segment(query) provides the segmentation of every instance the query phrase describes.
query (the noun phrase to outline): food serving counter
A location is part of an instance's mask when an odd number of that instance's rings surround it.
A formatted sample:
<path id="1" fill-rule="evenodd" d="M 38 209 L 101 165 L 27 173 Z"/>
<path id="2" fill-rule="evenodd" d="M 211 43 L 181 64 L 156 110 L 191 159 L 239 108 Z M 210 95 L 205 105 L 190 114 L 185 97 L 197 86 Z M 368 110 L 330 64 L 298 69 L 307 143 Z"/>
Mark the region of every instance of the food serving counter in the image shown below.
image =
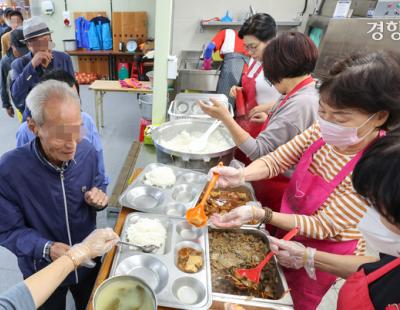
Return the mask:
<path id="1" fill-rule="evenodd" d="M 212 305 L 209 309 L 224 309 L 224 302 L 240 303 L 244 305 L 246 309 L 292 309 L 292 302 L 287 285 L 280 268 L 276 266 L 275 274 L 279 274 L 276 288 L 274 288 L 275 293 L 280 295 L 274 300 L 258 298 L 251 298 L 244 296 L 235 296 L 227 294 L 223 294 L 216 292 L 212 292 Z M 115 261 L 118 260 L 118 248 L 114 247 L 109 253 L 105 255 L 99 274 L 96 280 L 90 300 L 87 309 L 92 310 L 92 298 L 97 287 L 105 280 L 113 275 L 113 264 L 115 266 Z M 118 216 L 118 218 L 114 228 L 115 232 L 121 235 L 126 219 L 131 217 L 131 213 L 136 211 L 131 208 L 122 207 Z M 137 183 L 141 180 L 136 178 L 144 171 L 140 168 L 135 170 L 132 176 L 133 184 Z M 148 156 L 142 156 L 146 154 L 140 154 L 137 164 L 141 166 L 148 164 Z M 207 265 L 214 264 L 209 258 L 214 254 L 210 253 L 209 256 L 205 257 Z M 152 150 L 146 148 L 142 149 L 143 153 L 152 153 Z M 196 308 L 182 306 L 182 309 L 196 309 Z M 171 308 L 159 306 L 159 309 L 173 309 Z M 262 233 L 255 228 L 251 228 L 257 231 L 258 235 Z M 212 236 L 217 242 L 220 242 Z M 267 269 L 266 274 L 269 273 Z"/>

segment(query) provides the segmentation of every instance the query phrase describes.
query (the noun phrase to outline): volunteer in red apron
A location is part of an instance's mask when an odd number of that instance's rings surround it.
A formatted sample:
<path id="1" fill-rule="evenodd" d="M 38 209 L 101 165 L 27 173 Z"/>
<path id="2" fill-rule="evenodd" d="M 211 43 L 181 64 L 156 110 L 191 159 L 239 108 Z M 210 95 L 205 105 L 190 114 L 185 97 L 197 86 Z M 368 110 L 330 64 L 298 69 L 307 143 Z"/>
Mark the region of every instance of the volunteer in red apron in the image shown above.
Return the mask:
<path id="1" fill-rule="evenodd" d="M 223 60 L 220 71 L 216 92 L 228 96 L 232 86 L 240 83 L 244 68 L 247 68 L 248 58 L 247 51 L 245 50 L 243 40 L 238 35 L 238 31 L 231 29 L 222 29 L 212 39 L 211 41 L 206 47 L 203 54 L 204 56 L 203 69 L 208 70 L 212 69 L 212 58 L 213 52 L 219 51 L 220 56 Z M 229 102 L 233 107 L 235 103 L 234 98 L 229 98 Z"/>
<path id="2" fill-rule="evenodd" d="M 224 106 L 216 102 L 211 106 L 199 103 L 204 112 L 215 118 L 221 120 L 229 131 L 239 149 L 245 154 L 240 158 L 243 163 L 247 165 L 258 158 L 271 152 L 281 145 L 286 143 L 312 125 L 316 120 L 319 97 L 314 81 L 310 75 L 314 68 L 318 55 L 318 51 L 313 42 L 304 34 L 297 32 L 285 32 L 270 41 L 263 56 L 264 76 L 269 79 L 282 95 L 280 99 L 273 107 L 268 115 L 264 113 L 255 113 L 254 116 L 263 121 L 261 133 L 255 138 L 251 137 L 249 133 L 243 129 L 239 122 L 235 121 Z M 283 195 L 294 169 L 290 169 L 285 175 L 281 174 L 272 179 L 252 182 L 257 200 L 275 211 L 279 211 Z"/>
<path id="3" fill-rule="evenodd" d="M 367 209 L 369 202 L 354 190 L 351 180 L 352 171 L 366 148 L 384 134 L 382 130 L 398 124 L 400 120 L 400 95 L 396 86 L 400 80 L 400 67 L 395 59 L 386 53 L 381 52 L 362 56 L 354 56 L 337 63 L 333 67 L 330 75 L 320 86 L 320 96 L 319 121 L 304 132 L 270 154 L 255 161 L 245 169 L 235 169 L 231 167 L 216 167 L 211 170 L 220 174 L 218 184 L 222 186 L 243 184 L 243 182 L 270 178 L 294 165 L 298 165 L 283 198 L 280 212 L 274 212 L 269 208 L 257 208 L 255 202 L 240 207 L 222 216 L 214 215 L 211 219 L 214 225 L 221 227 L 234 227 L 254 220 L 258 220 L 277 227 L 281 230 L 276 236 L 282 237 L 283 232 L 299 226 L 299 236 L 294 239 L 306 246 L 305 258 L 308 262 L 313 260 L 316 250 L 339 255 L 364 254 L 365 245 L 357 226 Z M 316 309 L 324 295 L 337 278 L 333 275 L 313 268 L 284 269 L 295 307 L 303 310 Z M 307 262 L 306 267 L 315 265 Z"/>
<path id="4" fill-rule="evenodd" d="M 380 257 L 337 255 L 320 251 L 316 252 L 313 260 L 306 260 L 309 265 L 304 265 L 306 253 L 315 251 L 297 242 L 285 241 L 271 237 L 270 241 L 271 249 L 276 252 L 280 263 L 286 267 L 299 269 L 305 267 L 309 270 L 316 268 L 347 280 L 340 290 L 337 307 L 339 310 L 356 309 L 372 310 L 377 309 L 396 310 L 400 308 L 400 215 L 398 211 L 399 199 L 397 186 L 400 182 L 400 134 L 392 133 L 376 141 L 364 154 L 356 166 L 353 173 L 353 184 L 356 191 L 374 204 L 367 212 L 358 225 L 361 232 L 369 247 L 380 253 Z"/>
<path id="5" fill-rule="evenodd" d="M 269 15 L 264 13 L 260 13 L 252 16 L 247 19 L 239 31 L 239 36 L 244 42 L 244 46 L 251 58 L 248 67 L 246 65 L 242 76 L 242 86 L 233 86 L 230 93 L 232 97 L 236 97 L 236 120 L 241 127 L 249 133 L 254 139 L 260 133 L 262 124 L 250 120 L 249 114 L 251 110 L 261 104 L 270 104 L 275 102 L 279 97 L 279 93 L 270 82 L 264 79 L 262 60 L 264 50 L 270 40 L 276 36 L 276 25 L 275 20 Z"/>

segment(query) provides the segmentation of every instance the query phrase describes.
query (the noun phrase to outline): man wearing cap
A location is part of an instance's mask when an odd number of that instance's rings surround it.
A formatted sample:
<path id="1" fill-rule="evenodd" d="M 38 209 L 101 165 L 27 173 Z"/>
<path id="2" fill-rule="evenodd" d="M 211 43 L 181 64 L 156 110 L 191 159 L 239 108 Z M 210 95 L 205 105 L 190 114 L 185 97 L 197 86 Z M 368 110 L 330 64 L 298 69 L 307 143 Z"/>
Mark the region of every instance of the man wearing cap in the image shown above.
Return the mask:
<path id="1" fill-rule="evenodd" d="M 3 56 L 0 62 L 0 86 L 1 98 L 3 106 L 6 109 L 7 113 L 10 117 L 14 117 L 14 109 L 11 103 L 11 100 L 9 92 L 9 85 L 8 76 L 11 69 L 11 64 L 15 59 L 24 55 L 30 51 L 28 49 L 23 41 L 23 32 L 21 28 L 18 28 L 10 32 L 10 42 L 11 46 L 4 57 Z"/>
<path id="2" fill-rule="evenodd" d="M 51 37 L 52 32 L 40 17 L 35 16 L 23 22 L 23 33 L 26 44 L 30 52 L 14 61 L 11 66 L 11 96 L 16 107 L 23 113 L 25 109 L 25 99 L 32 88 L 39 83 L 41 76 L 46 72 L 55 69 L 61 69 L 66 71 L 74 77 L 74 72 L 70 56 L 63 52 L 52 50 L 54 46 Z M 26 119 L 26 113 L 23 118 Z"/>

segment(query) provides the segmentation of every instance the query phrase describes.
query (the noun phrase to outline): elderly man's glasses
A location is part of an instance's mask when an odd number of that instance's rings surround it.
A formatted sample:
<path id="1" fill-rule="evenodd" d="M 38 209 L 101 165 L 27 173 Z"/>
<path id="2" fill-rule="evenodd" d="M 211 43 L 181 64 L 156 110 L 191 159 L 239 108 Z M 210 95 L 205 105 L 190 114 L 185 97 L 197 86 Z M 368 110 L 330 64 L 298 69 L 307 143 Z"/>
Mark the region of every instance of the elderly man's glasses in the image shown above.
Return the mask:
<path id="1" fill-rule="evenodd" d="M 257 44 L 245 44 L 244 46 L 247 51 L 251 52 L 255 52 L 259 46 L 261 44 L 259 43 Z"/>

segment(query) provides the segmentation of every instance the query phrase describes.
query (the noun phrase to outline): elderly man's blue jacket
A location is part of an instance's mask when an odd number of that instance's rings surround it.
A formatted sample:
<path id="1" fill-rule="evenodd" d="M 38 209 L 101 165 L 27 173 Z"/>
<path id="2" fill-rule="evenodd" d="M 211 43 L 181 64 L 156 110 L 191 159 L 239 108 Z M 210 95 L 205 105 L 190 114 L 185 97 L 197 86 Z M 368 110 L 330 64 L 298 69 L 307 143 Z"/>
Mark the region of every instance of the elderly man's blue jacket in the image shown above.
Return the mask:
<path id="1" fill-rule="evenodd" d="M 49 241 L 73 244 L 80 242 L 96 228 L 96 210 L 85 202 L 84 193 L 95 186 L 105 191 L 103 180 L 103 176 L 99 174 L 96 151 L 92 145 L 84 139 L 78 146 L 74 159 L 59 168 L 48 162 L 41 151 L 40 142 L 36 139 L 21 147 L 5 153 L 0 159 L 0 245 L 5 247 L 17 256 L 19 266 L 25 278 L 49 264 L 44 255 L 45 244 Z M 64 281 L 64 285 L 74 284 L 88 273 L 89 268 L 81 267 L 76 274 L 72 274 Z"/>

